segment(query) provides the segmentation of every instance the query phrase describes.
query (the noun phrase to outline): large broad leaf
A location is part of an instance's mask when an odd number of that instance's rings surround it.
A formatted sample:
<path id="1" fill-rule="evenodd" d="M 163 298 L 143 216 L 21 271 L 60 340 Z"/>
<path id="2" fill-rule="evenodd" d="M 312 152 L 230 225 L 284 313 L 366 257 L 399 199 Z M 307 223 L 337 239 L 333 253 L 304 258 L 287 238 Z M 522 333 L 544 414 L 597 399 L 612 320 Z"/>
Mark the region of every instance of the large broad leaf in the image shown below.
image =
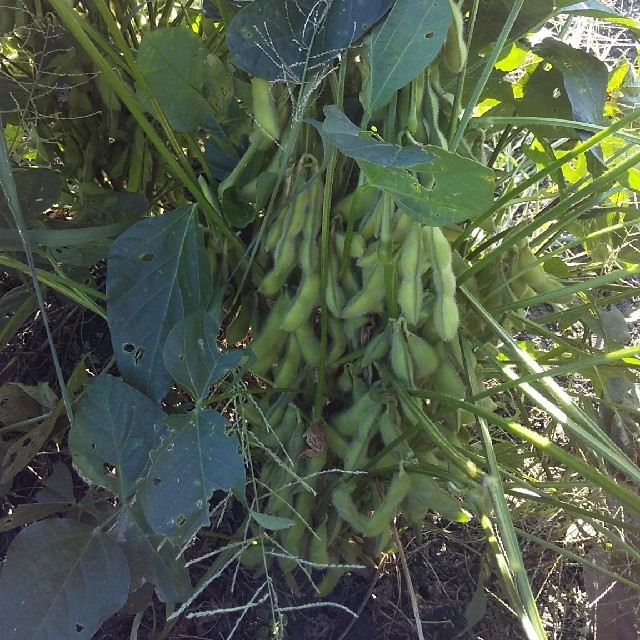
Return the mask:
<path id="1" fill-rule="evenodd" d="M 375 139 L 371 132 L 362 130 L 352 123 L 342 111 L 335 105 L 324 106 L 325 121 L 321 123 L 312 120 L 308 121 L 315 126 L 323 137 L 328 143 L 337 147 L 340 152 L 347 156 L 355 159 L 370 162 L 384 167 L 406 169 L 421 165 L 435 159 L 432 155 L 427 154 L 422 147 L 415 146 L 403 147 Z"/>
<path id="2" fill-rule="evenodd" d="M 495 42 L 503 28 L 506 21 L 513 7 L 513 0 L 480 0 L 471 43 L 472 53 L 481 51 L 489 44 Z M 544 23 L 552 17 L 558 3 L 554 0 L 527 0 L 520 10 L 510 34 L 510 40 L 515 40 L 543 26 Z"/>
<path id="3" fill-rule="evenodd" d="M 203 95 L 203 87 L 205 83 L 208 51 L 201 40 L 192 30 L 185 27 L 166 27 L 148 31 L 144 36 L 139 48 L 137 61 L 139 70 L 144 77 L 160 107 L 174 130 L 180 132 L 195 132 L 200 128 L 216 129 L 217 125 L 212 107 Z M 139 86 L 138 95 L 146 110 L 155 115 L 155 110 Z"/>
<path id="4" fill-rule="evenodd" d="M 139 588 L 146 582 L 153 584 L 160 599 L 164 602 L 172 603 L 186 600 L 191 593 L 191 583 L 188 571 L 180 549 L 172 545 L 164 538 L 152 532 L 139 507 L 135 506 L 124 511 L 121 547 L 128 560 L 131 579 L 131 592 Z"/>
<path id="5" fill-rule="evenodd" d="M 519 82 L 523 85 L 523 97 L 516 100 L 517 115 L 534 117 L 542 119 L 572 119 L 572 107 L 564 88 L 563 76 L 559 70 L 553 67 L 549 68 L 545 65 L 539 64 L 530 75 Z M 575 130 L 565 127 L 542 126 L 538 125 L 529 127 L 538 137 L 547 138 L 577 137 Z"/>
<path id="6" fill-rule="evenodd" d="M 158 426 L 163 436 L 161 446 L 152 455 L 152 466 L 146 479 L 140 483 L 139 497 L 147 520 L 155 532 L 169 537 L 177 545 L 187 540 L 200 528 L 209 524 L 209 499 L 215 490 L 234 490 L 240 493 L 244 491 L 245 475 L 244 460 L 238 449 L 237 437 L 226 435 L 225 428 L 229 425 L 222 415 L 212 410 L 197 409 L 188 414 L 169 416 Z"/>
<path id="7" fill-rule="evenodd" d="M 114 351 L 120 371 L 126 381 L 156 401 L 160 401 L 171 387 L 172 379 L 164 364 L 162 350 L 169 331 L 186 316 L 207 307 L 212 291 L 212 279 L 203 239 L 197 224 L 196 206 L 186 206 L 164 215 L 143 220 L 135 224 L 115 241 L 109 254 L 107 277 L 107 295 L 109 323 Z"/>
<path id="8" fill-rule="evenodd" d="M 334 0 L 330 2 L 319 2 L 315 0 L 254 0 L 240 11 L 232 20 L 227 33 L 227 42 L 234 64 L 253 75 L 273 81 L 301 82 L 307 72 L 311 73 L 323 68 L 354 42 L 364 35 L 392 6 L 394 0 Z"/>
<path id="9" fill-rule="evenodd" d="M 367 98 L 365 108 L 369 113 L 387 105 L 397 90 L 404 86 L 426 68 L 437 56 L 445 40 L 452 15 L 449 0 L 397 0 L 387 18 L 371 32 L 369 52 L 370 78 L 367 88 L 362 92 Z"/>
<path id="10" fill-rule="evenodd" d="M 136 483 L 146 472 L 150 464 L 149 452 L 157 446 L 159 439 L 155 431 L 155 424 L 167 416 L 156 403 L 118 378 L 106 375 L 97 378 L 79 405 L 74 423 L 69 434 L 69 446 L 75 465 L 84 477 L 108 489 L 125 501 L 134 493 Z"/>
<path id="11" fill-rule="evenodd" d="M 493 201 L 494 185 L 493 172 L 479 163 L 448 152 L 436 146 L 419 146 L 402 147 L 373 139 L 373 135 L 358 128 L 334 104 L 324 108 L 326 118 L 324 123 L 311 122 L 328 142 L 336 146 L 344 155 L 356 159 L 372 185 L 390 194 L 401 208 L 422 223 L 433 226 L 440 226 L 474 218 L 490 207 Z M 428 190 L 407 169 L 429 176 L 433 184 Z"/>
<path id="12" fill-rule="evenodd" d="M 169 332 L 164 348 L 164 362 L 174 380 L 190 393 L 195 400 L 200 401 L 205 399 L 213 382 L 238 365 L 243 354 L 242 350 L 235 349 L 221 352 L 217 345 L 217 337 L 220 326 L 219 318 L 212 314 L 200 311 L 184 319 Z"/>
<path id="13" fill-rule="evenodd" d="M 418 172 L 430 177 L 433 184 L 430 188 L 426 188 L 412 175 L 404 170 L 384 168 L 365 162 L 359 162 L 370 183 L 393 197 L 397 204 L 413 218 L 426 225 L 433 226 L 442 226 L 474 218 L 488 209 L 493 202 L 494 184 L 494 177 L 491 171 L 479 163 L 446 151 L 434 146 L 425 146 L 426 152 L 436 157 L 433 161 L 419 168 Z"/>
<path id="14" fill-rule="evenodd" d="M 90 640 L 103 622 L 120 609 L 126 600 L 129 589 L 129 574 L 125 556 L 112 538 L 98 529 L 64 519 L 50 519 L 27 527 L 20 532 L 11 544 L 0 580 L 0 638 L 20 640 L 48 640 L 59 639 Z"/>
<path id="15" fill-rule="evenodd" d="M 604 63 L 585 51 L 574 48 L 558 40 L 551 38 L 545 38 L 533 51 L 552 64 L 562 75 L 566 93 L 572 108 L 573 119 L 582 122 L 598 125 L 603 124 L 603 115 L 607 94 L 608 70 Z"/>

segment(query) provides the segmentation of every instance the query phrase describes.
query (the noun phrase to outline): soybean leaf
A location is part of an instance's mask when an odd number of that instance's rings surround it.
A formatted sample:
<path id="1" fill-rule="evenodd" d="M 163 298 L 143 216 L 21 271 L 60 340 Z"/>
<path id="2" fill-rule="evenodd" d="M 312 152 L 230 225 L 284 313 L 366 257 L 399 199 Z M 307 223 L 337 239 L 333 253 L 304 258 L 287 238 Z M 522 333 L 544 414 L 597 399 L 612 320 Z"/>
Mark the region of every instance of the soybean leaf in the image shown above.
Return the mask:
<path id="1" fill-rule="evenodd" d="M 186 316 L 206 307 L 211 296 L 212 280 L 202 234 L 198 228 L 196 206 L 185 206 L 165 215 L 142 220 L 131 227 L 116 239 L 109 254 L 107 276 L 107 300 L 109 324 L 114 351 L 120 372 L 126 381 L 156 401 L 161 400 L 172 385 L 172 379 L 164 364 L 162 349 L 169 331 Z"/>
<path id="2" fill-rule="evenodd" d="M 621 15 L 615 9 L 595 0 L 587 0 L 589 1 L 575 3 L 565 7 L 561 11 L 561 13 L 591 17 L 594 17 L 599 19 L 626 27 L 633 33 L 636 38 L 640 38 L 640 23 L 633 18 Z"/>
<path id="3" fill-rule="evenodd" d="M 370 113 L 387 105 L 397 90 L 404 86 L 421 72 L 436 58 L 445 40 L 452 15 L 449 0 L 397 0 L 389 14 L 371 33 L 368 55 L 370 68 L 370 76 L 368 86 L 363 89 L 363 96 L 366 96 L 364 108 Z"/>
<path id="4" fill-rule="evenodd" d="M 121 547 L 127 557 L 131 578 L 131 591 L 139 588 L 146 582 L 153 584 L 159 597 L 163 602 L 172 603 L 186 600 L 191 592 L 191 581 L 184 561 L 181 557 L 181 550 L 168 543 L 164 538 L 152 532 L 139 506 L 135 505 L 124 512 Z"/>
<path id="5" fill-rule="evenodd" d="M 76 640 L 90 640 L 103 622 L 120 609 L 126 600 L 129 588 L 129 573 L 125 556 L 112 538 L 98 529 L 66 519 L 50 519 L 29 526 L 20 531 L 10 546 L 0 581 L 0 637 L 24 640 L 49 640 L 53 638 L 72 638 Z"/>
<path id="6" fill-rule="evenodd" d="M 293 520 L 250 510 L 250 513 L 253 519 L 262 527 L 268 530 L 276 531 L 290 528 L 294 524 Z"/>
<path id="7" fill-rule="evenodd" d="M 325 121 L 321 123 L 311 120 L 307 121 L 314 126 L 328 143 L 337 147 L 340 152 L 359 161 L 366 161 L 384 167 L 406 169 L 427 163 L 435 158 L 431 155 L 426 153 L 422 147 L 415 146 L 403 147 L 375 139 L 371 132 L 362 130 L 352 123 L 342 111 L 335 105 L 324 106 Z"/>
<path id="8" fill-rule="evenodd" d="M 21 210 L 28 225 L 32 224 L 38 215 L 45 211 L 59 199 L 61 186 L 60 174 L 50 169 L 44 168 L 14 169 L 14 177 Z M 12 227 L 15 226 L 11 222 L 13 217 L 10 211 L 3 191 L 0 189 L 0 214 L 5 219 L 5 223 Z"/>
<path id="9" fill-rule="evenodd" d="M 547 38 L 534 48 L 534 52 L 548 61 L 562 74 L 567 96 L 571 104 L 573 120 L 599 125 L 603 123 L 603 115 L 607 94 L 608 72 L 604 63 L 585 51 L 576 49 L 558 40 L 551 38 Z"/>
<path id="10" fill-rule="evenodd" d="M 202 41 L 191 29 L 184 27 L 163 27 L 146 32 L 140 44 L 137 60 L 139 70 L 144 77 L 156 100 L 173 129 L 179 132 L 196 132 L 199 128 L 212 129 L 218 128 L 212 107 L 203 95 L 203 87 L 205 83 L 208 51 Z M 155 110 L 145 93 L 138 86 L 137 93 L 145 109 L 154 115 Z"/>
<path id="11" fill-rule="evenodd" d="M 149 453 L 158 445 L 158 437 L 154 428 L 156 423 L 167 416 L 156 403 L 118 378 L 106 374 L 97 378 L 79 405 L 74 423 L 69 434 L 69 446 L 75 466 L 89 480 L 108 489 L 125 501 L 134 493 L 136 483 L 146 472 L 150 464 Z"/>
<path id="12" fill-rule="evenodd" d="M 522 78 L 527 81 L 523 88 L 523 97 L 515 102 L 519 116 L 530 116 L 547 119 L 572 119 L 572 107 L 564 89 L 563 75 L 557 68 L 548 68 L 544 65 L 538 65 L 528 78 Z M 547 138 L 576 137 L 575 130 L 564 127 L 542 126 L 538 125 L 530 128 L 538 137 Z"/>
<path id="13" fill-rule="evenodd" d="M 245 475 L 244 460 L 238 449 L 238 441 L 235 435 L 228 436 L 225 432 L 228 423 L 220 413 L 211 410 L 198 408 L 188 414 L 169 416 L 158 425 L 162 438 L 160 447 L 152 453 L 152 464 L 148 476 L 139 483 L 139 497 L 147 520 L 156 533 L 165 535 L 178 546 L 186 541 L 200 528 L 209 524 L 209 510 L 208 501 L 215 490 L 234 490 L 240 493 L 244 491 Z"/>
<path id="14" fill-rule="evenodd" d="M 392 196 L 398 205 L 412 217 L 423 224 L 431 226 L 442 226 L 474 218 L 488 209 L 493 201 L 494 177 L 491 170 L 476 162 L 449 152 L 434 146 L 425 146 L 425 152 L 433 156 L 435 160 L 415 169 L 431 178 L 432 184 L 431 188 L 424 187 L 418 179 L 406 171 L 395 168 L 382 168 L 367 162 L 359 161 L 360 165 L 371 184 Z"/>
<path id="15" fill-rule="evenodd" d="M 72 504 L 68 503 L 28 504 L 21 504 L 16 506 L 10 515 L 0 519 L 0 534 L 12 529 L 24 526 L 35 522 L 57 513 L 68 511 Z"/>
<path id="16" fill-rule="evenodd" d="M 307 71 L 322 69 L 354 42 L 360 38 L 391 8 L 394 0 L 334 0 L 330 2 L 319 2 L 315 0 L 254 0 L 235 15 L 227 31 L 227 42 L 234 64 L 255 76 L 274 81 L 301 82 Z"/>
<path id="17" fill-rule="evenodd" d="M 207 396 L 211 384 L 238 365 L 243 354 L 242 350 L 236 349 L 220 351 L 217 344 L 217 337 L 220 326 L 219 316 L 199 311 L 182 320 L 170 331 L 165 344 L 163 354 L 165 365 L 175 381 L 191 394 L 196 401 L 203 401 Z"/>

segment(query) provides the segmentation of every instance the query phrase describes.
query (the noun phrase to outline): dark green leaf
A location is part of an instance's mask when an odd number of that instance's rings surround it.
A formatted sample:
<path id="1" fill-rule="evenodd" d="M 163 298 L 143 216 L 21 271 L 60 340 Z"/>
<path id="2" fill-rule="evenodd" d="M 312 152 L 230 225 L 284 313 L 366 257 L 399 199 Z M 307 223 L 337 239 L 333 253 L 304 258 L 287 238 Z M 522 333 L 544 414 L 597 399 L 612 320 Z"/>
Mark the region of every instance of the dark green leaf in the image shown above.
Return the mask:
<path id="1" fill-rule="evenodd" d="M 403 87 L 427 67 L 438 55 L 445 40 L 452 14 L 449 0 L 397 0 L 387 18 L 372 31 L 368 51 L 368 57 L 370 69 L 370 80 L 368 86 L 363 89 L 363 95 L 367 97 L 365 108 L 369 113 L 387 105 L 397 90 Z"/>
<path id="2" fill-rule="evenodd" d="M 73 481 L 71 473 L 68 466 L 62 462 L 56 462 L 53 466 L 53 471 L 43 482 L 44 486 L 35 496 L 37 502 L 43 504 L 54 503 L 58 504 L 71 503 L 76 502 L 73 487 Z"/>
<path id="3" fill-rule="evenodd" d="M 173 546 L 160 536 L 154 534 L 145 520 L 138 505 L 126 510 L 123 515 L 124 523 L 121 546 L 127 558 L 131 577 L 131 591 L 141 587 L 144 582 L 148 582 L 154 585 L 159 597 L 163 602 L 172 603 L 186 600 L 191 592 L 191 583 L 185 562 L 181 557 L 181 550 Z"/>
<path id="4" fill-rule="evenodd" d="M 71 505 L 70 503 L 50 503 L 46 504 L 21 504 L 16 507 L 10 515 L 0 519 L 0 534 L 18 527 L 28 525 L 52 515 L 56 513 L 67 511 Z"/>
<path id="5" fill-rule="evenodd" d="M 207 397 L 211 384 L 238 365 L 243 354 L 242 350 L 233 349 L 221 352 L 217 344 L 217 335 L 220 327 L 219 319 L 209 313 L 197 312 L 180 321 L 169 333 L 164 348 L 164 362 L 173 379 L 192 395 L 195 400 L 202 401 Z"/>
<path id="6" fill-rule="evenodd" d="M 51 519 L 28 526 L 19 533 L 11 544 L 0 580 L 0 638 L 20 640 L 46 640 L 59 639 L 90 640 L 103 622 L 119 610 L 126 600 L 129 588 L 129 574 L 125 556 L 112 538 L 99 530 L 66 519 Z"/>
<path id="7" fill-rule="evenodd" d="M 35 220 L 37 216 L 51 207 L 60 198 L 61 181 L 59 172 L 44 168 L 14 169 L 14 178 L 19 199 L 20 208 L 28 226 Z M 5 220 L 8 226 L 15 227 L 11 213 L 2 190 L 0 190 L 0 214 Z"/>
<path id="8" fill-rule="evenodd" d="M 557 68 L 547 68 L 543 65 L 538 65 L 527 79 L 523 91 L 523 97 L 516 102 L 518 115 L 552 119 L 572 119 L 572 108 L 564 87 L 563 76 Z M 546 138 L 577 137 L 575 130 L 564 127 L 542 126 L 531 126 L 531 130 L 539 137 Z"/>
<path id="9" fill-rule="evenodd" d="M 552 64 L 562 75 L 567 96 L 571 104 L 573 120 L 598 125 L 603 124 L 603 115 L 607 94 L 608 72 L 606 65 L 586 51 L 575 49 L 561 41 L 551 38 L 547 38 L 535 48 L 534 52 Z"/>
<path id="10" fill-rule="evenodd" d="M 102 187 L 93 183 L 80 183 L 79 188 L 79 200 L 74 207 L 74 222 L 78 223 L 106 225 L 139 219 L 148 209 L 149 203 L 144 194 L 125 191 L 116 191 Z"/>
<path id="11" fill-rule="evenodd" d="M 240 11 L 232 20 L 227 32 L 227 42 L 233 60 L 236 65 L 255 76 L 274 81 L 301 82 L 306 74 L 323 68 L 354 42 L 364 35 L 393 5 L 393 0 L 334 0 L 328 3 L 315 0 L 254 0 Z"/>
<path id="12" fill-rule="evenodd" d="M 137 58 L 138 66 L 159 105 L 173 129 L 179 132 L 195 132 L 200 128 L 213 129 L 218 127 L 212 107 L 203 95 L 203 87 L 207 77 L 206 70 L 208 51 L 201 40 L 191 29 L 184 27 L 165 27 L 146 32 L 140 45 Z M 139 97 L 148 112 L 155 114 L 155 110 L 140 87 L 137 87 Z"/>
<path id="13" fill-rule="evenodd" d="M 107 488 L 123 500 L 127 500 L 134 492 L 136 483 L 146 472 L 150 464 L 149 452 L 158 445 L 158 437 L 154 428 L 166 415 L 156 403 L 118 378 L 106 374 L 97 378 L 79 405 L 74 423 L 69 434 L 69 447 L 75 465 L 83 476 L 99 485 Z"/>
<path id="14" fill-rule="evenodd" d="M 244 492 L 245 472 L 243 456 L 238 452 L 238 441 L 236 437 L 226 435 L 225 430 L 228 424 L 222 415 L 212 410 L 197 409 L 188 414 L 170 416 L 158 425 L 163 437 L 161 445 L 152 455 L 152 464 L 149 474 L 140 484 L 139 498 L 148 521 L 155 532 L 169 537 L 176 545 L 187 540 L 200 528 L 209 524 L 209 500 L 216 489 Z"/>
<path id="15" fill-rule="evenodd" d="M 399 206 L 403 208 L 409 215 L 423 224 L 433 226 L 442 226 L 474 218 L 488 209 L 493 201 L 494 177 L 492 171 L 476 162 L 448 152 L 434 146 L 425 146 L 425 152 L 433 156 L 434 160 L 416 169 L 433 180 L 432 188 L 426 188 L 416 178 L 406 171 L 394 168 L 382 168 L 376 165 L 360 161 L 359 163 L 372 185 L 391 195 Z"/>
<path id="16" fill-rule="evenodd" d="M 107 277 L 108 314 L 112 342 L 119 369 L 125 380 L 156 401 L 160 401 L 171 387 L 172 379 L 163 362 L 162 349 L 169 331 L 186 316 L 207 307 L 212 293 L 212 278 L 201 232 L 197 226 L 196 206 L 186 206 L 165 215 L 142 220 L 131 227 L 115 241 L 109 255 Z"/>
<path id="17" fill-rule="evenodd" d="M 360 129 L 348 119 L 346 115 L 335 105 L 324 106 L 325 121 L 321 124 L 315 121 L 310 121 L 318 130 L 328 143 L 337 147 L 341 153 L 356 160 L 369 162 L 384 167 L 406 169 L 427 163 L 434 159 L 434 156 L 425 152 L 422 147 L 415 146 L 403 147 L 375 139 L 372 133 Z"/>
<path id="18" fill-rule="evenodd" d="M 478 52 L 489 44 L 495 42 L 498 37 L 513 6 L 512 0 L 480 0 L 471 45 L 473 51 Z M 543 25 L 553 14 L 557 3 L 553 0 L 530 0 L 524 2 L 510 35 L 510 39 L 515 40 L 520 37 L 532 32 Z"/>

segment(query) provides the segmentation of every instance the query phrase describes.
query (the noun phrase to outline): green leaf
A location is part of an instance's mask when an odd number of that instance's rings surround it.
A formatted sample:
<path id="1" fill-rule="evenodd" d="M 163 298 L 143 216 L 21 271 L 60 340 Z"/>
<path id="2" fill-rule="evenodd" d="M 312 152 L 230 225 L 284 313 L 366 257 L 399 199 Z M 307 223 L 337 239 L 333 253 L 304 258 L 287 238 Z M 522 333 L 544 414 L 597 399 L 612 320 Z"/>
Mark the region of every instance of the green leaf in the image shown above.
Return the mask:
<path id="1" fill-rule="evenodd" d="M 131 578 L 131 591 L 141 587 L 146 582 L 153 584 L 159 597 L 163 602 L 172 603 L 186 600 L 191 593 L 191 581 L 184 561 L 181 557 L 181 550 L 167 542 L 164 538 L 153 533 L 139 507 L 127 508 L 122 516 L 123 524 L 121 547 L 127 557 Z"/>
<path id="2" fill-rule="evenodd" d="M 136 483 L 146 472 L 150 464 L 149 454 L 158 444 L 158 438 L 154 426 L 167 416 L 156 403 L 118 378 L 106 374 L 97 378 L 79 405 L 74 423 L 69 434 L 69 447 L 75 466 L 89 480 L 108 489 L 125 501 L 134 493 Z"/>
<path id="3" fill-rule="evenodd" d="M 162 438 L 161 446 L 152 454 L 152 465 L 148 475 L 140 484 L 139 497 L 147 520 L 155 532 L 167 536 L 177 545 L 187 540 L 201 527 L 209 525 L 209 508 L 208 501 L 215 490 L 233 490 L 244 493 L 245 473 L 243 456 L 238 452 L 238 441 L 236 435 L 228 436 L 225 432 L 228 423 L 220 413 L 206 409 L 197 409 L 188 414 L 169 416 L 158 425 Z"/>
<path id="4" fill-rule="evenodd" d="M 371 132 L 362 130 L 352 123 L 342 111 L 336 105 L 329 105 L 324 107 L 325 120 L 322 124 L 312 120 L 307 121 L 314 126 L 328 143 L 335 146 L 339 151 L 348 157 L 372 163 L 384 167 L 393 167 L 403 169 L 413 168 L 431 161 L 434 157 L 424 151 L 422 147 L 415 146 L 403 147 L 375 139 Z"/>
<path id="5" fill-rule="evenodd" d="M 334 0 L 328 3 L 315 0 L 254 0 L 235 15 L 227 31 L 227 42 L 234 64 L 255 76 L 274 81 L 301 82 L 307 72 L 321 70 L 354 42 L 363 36 L 393 5 L 393 0 Z"/>
<path id="6" fill-rule="evenodd" d="M 0 578 L 0 637 L 24 640 L 44 640 L 59 639 L 90 640 L 104 621 L 119 610 L 126 601 L 129 588 L 129 573 L 125 556 L 111 537 L 97 529 L 65 519 L 50 519 L 27 527 L 18 533 L 8 551 L 4 569 Z"/>
<path id="7" fill-rule="evenodd" d="M 139 47 L 137 62 L 139 70 L 144 77 L 160 107 L 173 129 L 178 132 L 196 132 L 199 128 L 218 129 L 212 107 L 203 95 L 203 87 L 207 78 L 206 68 L 208 51 L 202 41 L 191 29 L 184 27 L 165 27 L 146 32 Z M 145 109 L 154 115 L 155 110 L 139 85 L 136 91 Z"/>
<path id="8" fill-rule="evenodd" d="M 566 93 L 572 108 L 572 120 L 598 125 L 603 124 L 603 115 L 607 94 L 608 72 L 606 65 L 586 51 L 575 49 L 561 41 L 551 38 L 547 38 L 534 48 L 534 52 L 549 62 L 562 74 Z"/>
<path id="9" fill-rule="evenodd" d="M 74 222 L 77 223 L 106 225 L 135 220 L 141 217 L 147 210 L 149 206 L 148 200 L 143 194 L 126 191 L 116 191 L 102 187 L 93 183 L 80 183 L 79 188 L 79 201 L 74 206 Z"/>
<path id="10" fill-rule="evenodd" d="M 360 161 L 360 165 L 371 184 L 392 196 L 398 205 L 404 209 L 411 217 L 425 225 L 434 226 L 442 226 L 474 218 L 488 209 L 493 202 L 494 178 L 491 170 L 476 162 L 448 152 L 436 146 L 425 146 L 425 152 L 433 156 L 434 160 L 418 168 L 418 172 L 429 176 L 434 181 L 431 189 L 424 187 L 416 178 L 406 171 L 394 168 L 382 168 L 376 165 Z"/>
<path id="11" fill-rule="evenodd" d="M 50 169 L 42 168 L 14 169 L 14 178 L 19 200 L 20 208 L 28 226 L 34 222 L 37 216 L 45 211 L 58 201 L 60 195 L 61 185 L 60 173 Z M 10 211 L 3 191 L 0 189 L 0 214 L 5 220 L 4 224 L 10 227 L 16 226 L 12 223 L 13 217 Z"/>
<path id="12" fill-rule="evenodd" d="M 268 530 L 276 531 L 290 528 L 294 524 L 293 520 L 250 510 L 250 513 L 253 519 L 262 527 Z"/>
<path id="13" fill-rule="evenodd" d="M 572 107 L 564 88 L 563 76 L 557 68 L 547 68 L 543 65 L 538 65 L 530 75 L 521 81 L 524 85 L 522 98 L 516 101 L 518 116 L 527 116 L 550 119 L 572 119 Z M 564 127 L 542 126 L 531 126 L 531 130 L 539 137 L 548 139 L 567 137 L 576 137 L 575 130 Z"/>
<path id="14" fill-rule="evenodd" d="M 572 4 L 563 8 L 561 13 L 566 13 L 572 15 L 578 15 L 597 18 L 604 21 L 620 25 L 626 27 L 633 33 L 636 38 L 640 38 L 640 23 L 636 20 L 630 17 L 624 16 L 617 12 L 615 9 L 595 0 L 589 0 Z"/>
<path id="15" fill-rule="evenodd" d="M 452 15 L 449 0 L 397 0 L 386 19 L 372 31 L 368 51 L 370 70 L 370 84 L 362 91 L 368 98 L 364 107 L 370 113 L 387 105 L 397 90 L 403 87 L 427 67 L 438 55 L 445 40 Z"/>
<path id="16" fill-rule="evenodd" d="M 196 206 L 186 206 L 164 215 L 142 220 L 131 227 L 114 242 L 108 258 L 107 284 L 108 315 L 114 353 L 121 373 L 126 381 L 156 401 L 161 400 L 172 385 L 172 379 L 164 364 L 162 350 L 169 331 L 186 316 L 207 307 L 212 291 L 212 278 L 201 232 L 198 227 Z"/>
<path id="17" fill-rule="evenodd" d="M 210 385 L 237 366 L 243 354 L 243 350 L 235 349 L 221 352 L 217 345 L 217 337 L 220 326 L 219 317 L 199 311 L 182 320 L 170 331 L 165 344 L 163 353 L 165 365 L 175 381 L 188 391 L 195 400 L 202 401 L 208 396 Z"/>

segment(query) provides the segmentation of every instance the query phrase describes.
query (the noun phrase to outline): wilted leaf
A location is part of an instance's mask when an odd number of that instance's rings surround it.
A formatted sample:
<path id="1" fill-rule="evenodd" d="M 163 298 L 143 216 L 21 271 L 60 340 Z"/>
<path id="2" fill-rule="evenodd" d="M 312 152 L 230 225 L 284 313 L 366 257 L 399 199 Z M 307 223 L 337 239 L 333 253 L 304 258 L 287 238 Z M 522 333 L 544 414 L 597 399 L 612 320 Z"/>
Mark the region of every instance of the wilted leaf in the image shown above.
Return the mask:
<path id="1" fill-rule="evenodd" d="M 139 497 L 147 520 L 155 532 L 165 535 L 174 541 L 176 545 L 192 536 L 200 528 L 209 524 L 209 500 L 215 490 L 234 490 L 240 493 L 244 491 L 245 475 L 244 460 L 238 449 L 237 437 L 226 435 L 225 428 L 229 425 L 221 414 L 207 409 L 197 409 L 188 414 L 169 416 L 157 426 L 163 438 L 160 447 L 152 453 L 152 465 L 148 475 L 140 484 Z"/>
<path id="2" fill-rule="evenodd" d="M 172 379 L 164 364 L 162 349 L 169 331 L 186 316 L 207 308 L 212 293 L 212 277 L 201 231 L 198 227 L 196 206 L 186 206 L 164 215 L 142 220 L 123 233 L 114 243 L 109 254 L 107 276 L 107 293 L 109 322 L 114 353 L 121 373 L 126 381 L 156 401 L 161 400 L 172 385 Z"/>
<path id="3" fill-rule="evenodd" d="M 64 519 L 50 519 L 27 527 L 18 534 L 10 546 L 0 581 L 0 638 L 21 640 L 47 640 L 58 639 L 90 640 L 103 622 L 120 609 L 126 600 L 129 588 L 129 574 L 125 556 L 112 538 L 98 529 Z"/>
<path id="4" fill-rule="evenodd" d="M 69 434 L 69 449 L 73 457 L 74 464 L 85 477 L 99 485 L 107 488 L 123 500 L 127 500 L 134 492 L 136 483 L 146 472 L 150 464 L 149 452 L 158 444 L 158 437 L 155 431 L 155 424 L 167 416 L 156 403 L 118 378 L 106 374 L 97 378 L 79 405 L 74 423 Z"/>

